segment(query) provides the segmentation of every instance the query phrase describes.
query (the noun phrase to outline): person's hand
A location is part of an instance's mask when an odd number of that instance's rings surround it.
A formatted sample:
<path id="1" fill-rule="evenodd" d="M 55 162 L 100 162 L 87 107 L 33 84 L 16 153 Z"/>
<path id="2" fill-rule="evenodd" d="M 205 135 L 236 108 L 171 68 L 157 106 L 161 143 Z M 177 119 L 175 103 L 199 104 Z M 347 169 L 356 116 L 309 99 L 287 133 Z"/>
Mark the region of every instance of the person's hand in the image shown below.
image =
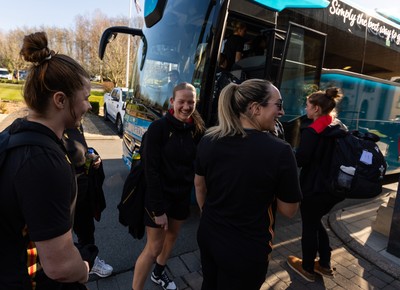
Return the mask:
<path id="1" fill-rule="evenodd" d="M 163 215 L 159 216 L 155 216 L 154 219 L 155 223 L 165 230 L 165 231 L 168 230 L 168 219 L 166 214 L 164 213 Z"/>
<path id="2" fill-rule="evenodd" d="M 102 161 L 100 157 L 98 157 L 96 161 L 93 161 L 92 165 L 94 169 L 98 169 L 99 168 Z"/>

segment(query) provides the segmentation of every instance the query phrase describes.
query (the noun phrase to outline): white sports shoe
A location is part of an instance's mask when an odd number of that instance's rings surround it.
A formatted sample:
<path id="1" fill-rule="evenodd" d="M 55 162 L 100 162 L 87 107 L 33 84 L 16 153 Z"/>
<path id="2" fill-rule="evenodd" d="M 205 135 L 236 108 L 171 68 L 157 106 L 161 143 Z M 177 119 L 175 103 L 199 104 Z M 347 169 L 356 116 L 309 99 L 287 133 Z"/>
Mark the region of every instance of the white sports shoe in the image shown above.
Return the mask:
<path id="1" fill-rule="evenodd" d="M 104 262 L 104 260 L 100 260 L 97 256 L 94 263 L 94 264 L 89 274 L 95 274 L 101 277 L 107 277 L 111 275 L 113 271 L 113 270 L 112 266 L 109 265 Z"/>

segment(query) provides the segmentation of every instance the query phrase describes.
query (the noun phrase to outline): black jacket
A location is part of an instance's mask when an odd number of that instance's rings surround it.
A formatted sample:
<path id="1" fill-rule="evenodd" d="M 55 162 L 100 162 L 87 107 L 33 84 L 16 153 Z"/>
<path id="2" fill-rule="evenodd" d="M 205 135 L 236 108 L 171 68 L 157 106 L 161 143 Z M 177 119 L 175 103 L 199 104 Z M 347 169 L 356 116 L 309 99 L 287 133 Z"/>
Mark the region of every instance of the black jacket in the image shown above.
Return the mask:
<path id="1" fill-rule="evenodd" d="M 301 167 L 300 178 L 300 183 L 302 191 L 304 197 L 320 194 L 324 194 L 328 193 L 328 178 L 331 167 L 331 162 L 335 145 L 335 140 L 339 135 L 343 134 L 344 125 L 336 118 L 329 126 L 324 126 L 325 128 L 319 134 L 311 125 L 303 129 L 302 128 L 300 144 L 296 151 L 296 158 L 298 167 Z"/>
<path id="2" fill-rule="evenodd" d="M 164 117 L 155 121 L 149 126 L 144 144 L 142 159 L 144 163 L 144 169 L 146 181 L 146 194 L 148 209 L 154 215 L 159 216 L 164 213 L 164 199 L 175 201 L 184 200 L 190 193 L 193 187 L 194 179 L 194 163 L 196 152 L 196 146 L 202 136 L 195 135 L 195 126 L 193 122 L 185 123 L 178 120 L 169 112 Z"/>
<path id="3" fill-rule="evenodd" d="M 80 199 L 85 199 L 88 194 L 91 207 L 90 209 L 94 218 L 99 222 L 101 218 L 101 213 L 106 207 L 106 203 L 104 193 L 102 187 L 105 179 L 105 175 L 102 162 L 97 170 L 91 166 L 87 173 L 85 173 L 85 169 L 86 153 L 88 149 L 88 146 L 84 137 L 82 124 L 79 128 L 66 129 L 64 132 L 63 139 L 64 144 L 67 150 L 67 153 L 75 168 L 75 172 L 77 173 L 78 195 L 78 204 Z M 95 154 L 99 154 L 95 149 Z"/>

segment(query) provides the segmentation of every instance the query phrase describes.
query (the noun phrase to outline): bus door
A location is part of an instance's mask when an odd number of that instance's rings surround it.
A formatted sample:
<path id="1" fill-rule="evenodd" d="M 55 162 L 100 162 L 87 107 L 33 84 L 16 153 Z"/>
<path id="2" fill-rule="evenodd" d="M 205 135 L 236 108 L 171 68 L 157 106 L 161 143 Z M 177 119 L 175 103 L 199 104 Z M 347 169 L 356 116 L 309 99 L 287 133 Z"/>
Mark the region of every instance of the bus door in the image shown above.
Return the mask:
<path id="1" fill-rule="evenodd" d="M 306 96 L 317 90 L 319 86 L 326 45 L 326 34 L 311 29 L 294 23 L 289 23 L 289 27 L 279 69 L 278 75 L 275 83 L 281 93 L 284 104 L 285 115 L 281 118 L 285 131 L 285 138 L 292 146 L 297 147 L 299 141 L 300 131 L 302 120 L 306 121 L 305 114 Z"/>

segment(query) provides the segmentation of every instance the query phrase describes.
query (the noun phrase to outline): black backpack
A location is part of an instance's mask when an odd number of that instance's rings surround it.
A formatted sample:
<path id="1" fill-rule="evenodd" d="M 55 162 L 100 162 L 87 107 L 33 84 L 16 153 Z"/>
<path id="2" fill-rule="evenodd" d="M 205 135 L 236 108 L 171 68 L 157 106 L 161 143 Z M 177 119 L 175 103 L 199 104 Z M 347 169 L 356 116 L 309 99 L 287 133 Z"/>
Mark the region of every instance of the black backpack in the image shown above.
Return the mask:
<path id="1" fill-rule="evenodd" d="M 119 222 L 123 225 L 128 227 L 129 231 L 133 238 L 138 239 L 142 239 L 144 235 L 145 230 L 144 221 L 144 207 L 146 184 L 144 176 L 142 161 L 140 160 L 133 164 L 124 184 L 120 202 L 117 206 L 119 214 Z"/>
<path id="2" fill-rule="evenodd" d="M 125 180 L 120 201 L 117 207 L 119 215 L 118 214 L 119 221 L 123 226 L 127 226 L 129 232 L 134 239 L 142 239 L 145 232 L 144 218 L 145 208 L 145 202 L 146 182 L 144 173 L 143 160 L 132 160 L 131 170 Z M 161 121 L 161 126 L 163 126 L 163 145 L 167 144 L 172 128 L 168 127 L 166 119 Z M 139 156 L 143 156 L 144 147 L 147 132 L 146 131 L 142 137 L 141 146 L 139 150 Z"/>
<path id="3" fill-rule="evenodd" d="M 387 167 L 385 159 L 376 143 L 380 139 L 377 135 L 370 133 L 361 133 L 357 131 L 348 131 L 341 130 L 343 134 L 335 139 L 335 146 L 331 164 L 331 170 L 329 184 L 330 188 L 330 192 L 334 195 L 344 198 L 360 199 L 377 197 L 382 191 L 382 183 Z"/>

